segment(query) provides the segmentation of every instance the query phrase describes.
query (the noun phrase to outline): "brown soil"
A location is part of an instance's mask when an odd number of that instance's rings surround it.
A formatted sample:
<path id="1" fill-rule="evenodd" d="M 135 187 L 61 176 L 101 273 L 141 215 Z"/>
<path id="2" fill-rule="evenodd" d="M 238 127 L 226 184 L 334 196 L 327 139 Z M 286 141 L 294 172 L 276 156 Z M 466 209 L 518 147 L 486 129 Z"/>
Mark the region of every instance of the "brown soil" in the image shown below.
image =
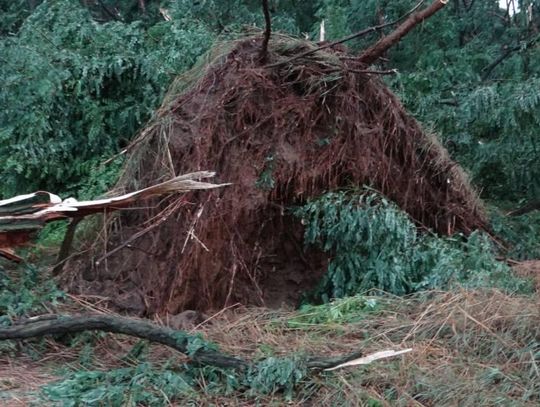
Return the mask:
<path id="1" fill-rule="evenodd" d="M 94 244 L 91 263 L 86 256 L 69 266 L 72 289 L 85 292 L 87 284 L 105 284 L 114 296 L 137 295 L 146 313 L 167 312 L 175 314 L 185 309 L 203 310 L 222 307 L 238 302 L 270 306 L 297 302 L 301 293 L 315 286 L 326 268 L 328 257 L 302 247 L 302 225 L 286 209 L 331 190 L 371 185 L 397 203 L 420 226 L 443 234 L 468 233 L 487 224 L 479 202 L 462 171 L 433 136 L 426 134 L 377 76 L 360 72 L 367 67 L 350 58 L 343 49 L 325 50 L 273 68 L 261 66 L 258 58 L 260 39 L 249 38 L 231 44 L 229 50 L 191 73 L 199 77 L 189 80 L 182 77 L 174 84 L 156 118 L 133 143 L 129 150 L 124 173 L 117 186 L 119 190 L 133 190 L 167 179 L 174 175 L 200 170 L 216 170 L 220 181 L 234 184 L 219 191 L 193 193 L 159 202 L 152 202 L 148 210 L 126 212 L 108 222 L 107 233 L 100 236 L 108 245 Z M 275 35 L 270 44 L 269 63 L 283 61 L 315 46 L 310 43 Z M 103 254 L 165 215 L 168 219 L 135 242 L 96 264 Z"/>

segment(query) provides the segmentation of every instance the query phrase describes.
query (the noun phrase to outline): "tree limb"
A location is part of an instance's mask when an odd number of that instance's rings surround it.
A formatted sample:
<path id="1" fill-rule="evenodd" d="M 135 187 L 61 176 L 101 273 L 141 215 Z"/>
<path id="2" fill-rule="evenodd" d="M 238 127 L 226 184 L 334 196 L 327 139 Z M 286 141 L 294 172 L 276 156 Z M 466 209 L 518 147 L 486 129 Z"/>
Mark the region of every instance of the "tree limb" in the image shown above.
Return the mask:
<path id="1" fill-rule="evenodd" d="M 364 355 L 363 351 L 357 351 L 346 355 L 342 355 L 334 357 L 312 357 L 308 359 L 307 363 L 307 367 L 311 369 L 327 369 L 347 362 L 361 357 Z"/>
<path id="2" fill-rule="evenodd" d="M 367 28 L 343 38 L 310 50 L 304 52 L 296 55 L 287 60 L 268 65 L 267 68 L 274 68 L 283 65 L 287 64 L 295 60 L 308 56 L 317 52 L 351 40 L 357 38 L 364 36 L 371 33 L 379 31 L 387 27 L 394 25 L 398 23 L 418 9 L 424 2 L 424 0 L 422 0 L 417 4 L 408 12 L 402 16 L 395 20 L 390 22 Z"/>
<path id="3" fill-rule="evenodd" d="M 520 45 L 517 45 L 513 47 L 508 48 L 495 60 L 489 65 L 483 69 L 484 72 L 482 76 L 482 80 L 484 81 L 488 79 L 495 68 L 515 52 L 522 50 L 526 50 L 533 46 L 540 38 L 540 36 L 536 36 L 528 41 L 524 46 Z"/>
<path id="4" fill-rule="evenodd" d="M 63 240 L 59 251 L 56 263 L 52 271 L 52 276 L 57 276 L 62 270 L 65 263 L 69 256 L 71 249 L 77 226 L 82 219 L 81 217 L 77 217 L 72 219 L 68 226 Z"/>
<path id="5" fill-rule="evenodd" d="M 358 60 L 368 65 L 372 64 L 390 48 L 398 42 L 417 25 L 433 15 L 444 7 L 448 2 L 448 0 L 435 0 L 431 5 L 423 10 L 413 14 L 394 31 L 387 36 L 383 38 L 371 47 L 364 51 Z"/>
<path id="6" fill-rule="evenodd" d="M 535 210 L 540 210 L 540 199 L 538 199 L 532 201 L 521 207 L 508 213 L 507 212 L 507 216 L 519 216 L 531 212 Z"/>
<path id="7" fill-rule="evenodd" d="M 520 49 L 520 48 L 521 47 L 517 46 L 515 47 L 509 48 L 495 60 L 489 65 L 483 69 L 484 73 L 482 76 L 482 80 L 484 81 L 488 79 L 494 69 L 501 63 L 506 59 L 511 56 L 514 52 Z"/>
<path id="8" fill-rule="evenodd" d="M 262 63 L 266 62 L 268 50 L 268 44 L 270 39 L 271 31 L 271 18 L 268 4 L 268 0 L 262 0 L 262 4 L 263 12 L 265 20 L 265 29 L 263 39 L 262 47 L 260 52 L 259 57 Z"/>
<path id="9" fill-rule="evenodd" d="M 12 326 L 0 328 L 0 340 L 14 340 L 70 333 L 76 333 L 91 330 L 97 330 L 106 332 L 123 334 L 159 343 L 185 354 L 194 362 L 218 367 L 242 369 L 253 363 L 236 357 L 226 355 L 205 345 L 190 353 L 190 340 L 194 338 L 185 332 L 157 325 L 147 321 L 125 317 L 106 315 L 87 315 L 75 316 L 47 314 L 30 318 Z M 330 368 L 363 356 L 363 352 L 356 351 L 349 354 L 332 357 L 309 357 L 306 362 L 308 368 L 317 370 Z"/>
<path id="10" fill-rule="evenodd" d="M 228 367 L 239 368 L 246 366 L 247 362 L 237 358 L 225 355 L 217 351 L 203 347 L 197 350 L 193 354 L 189 355 L 189 341 L 191 337 L 182 331 L 178 331 L 141 320 L 117 316 L 101 315 L 94 315 L 90 316 L 57 316 L 53 319 L 47 320 L 40 319 L 34 320 L 28 320 L 22 325 L 15 325 L 8 327 L 0 328 L 0 340 L 15 339 L 24 339 L 49 335 L 83 332 L 89 330 L 98 330 L 107 332 L 125 334 L 165 345 L 189 356 L 194 362 L 226 368 Z"/>

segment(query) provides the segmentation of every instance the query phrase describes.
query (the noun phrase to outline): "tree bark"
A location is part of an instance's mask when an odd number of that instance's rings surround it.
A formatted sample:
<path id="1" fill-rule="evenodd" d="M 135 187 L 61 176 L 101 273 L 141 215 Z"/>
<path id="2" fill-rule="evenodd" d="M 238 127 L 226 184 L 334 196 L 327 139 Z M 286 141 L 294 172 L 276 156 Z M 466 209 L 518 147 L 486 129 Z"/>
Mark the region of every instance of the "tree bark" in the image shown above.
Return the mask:
<path id="1" fill-rule="evenodd" d="M 373 64 L 380 57 L 390 48 L 398 42 L 410 31 L 417 25 L 433 15 L 444 7 L 448 2 L 448 0 L 435 0 L 430 6 L 418 12 L 413 14 L 394 31 L 363 52 L 359 59 L 359 61 L 369 65 Z"/>
<path id="2" fill-rule="evenodd" d="M 98 330 L 107 332 L 125 334 L 165 345 L 187 355 L 189 354 L 188 347 L 190 338 L 184 331 L 178 331 L 141 320 L 123 317 L 103 315 L 83 316 L 58 316 L 47 316 L 52 319 L 44 320 L 38 317 L 34 320 L 27 320 L 23 325 L 15 325 L 0 329 L 0 340 L 15 339 L 24 339 L 49 335 L 83 332 L 89 330 Z M 227 368 L 227 367 L 240 368 L 246 366 L 247 362 L 237 358 L 225 355 L 219 352 L 202 347 L 189 356 L 193 361 L 201 364 Z"/>
<path id="3" fill-rule="evenodd" d="M 73 218 L 69 224 L 67 228 L 66 233 L 62 242 L 58 255 L 56 263 L 52 270 L 52 275 L 56 276 L 61 273 L 62 270 L 66 261 L 69 256 L 71 249 L 77 226 L 82 219 L 83 218 Z"/>
<path id="4" fill-rule="evenodd" d="M 0 340 L 10 340 L 25 339 L 44 336 L 71 333 L 76 333 L 91 330 L 98 330 L 106 332 L 124 334 L 159 343 L 169 347 L 189 356 L 193 362 L 217 367 L 242 369 L 253 363 L 242 359 L 224 354 L 216 350 L 203 347 L 190 354 L 189 349 L 189 342 L 192 337 L 185 332 L 157 325 L 147 321 L 124 317 L 105 315 L 90 315 L 72 316 L 51 314 L 33 317 L 24 321 L 20 324 L 0 328 Z M 309 357 L 306 362 L 308 368 L 316 370 L 330 368 L 363 356 L 363 351 L 357 351 L 349 354 L 332 357 Z"/>

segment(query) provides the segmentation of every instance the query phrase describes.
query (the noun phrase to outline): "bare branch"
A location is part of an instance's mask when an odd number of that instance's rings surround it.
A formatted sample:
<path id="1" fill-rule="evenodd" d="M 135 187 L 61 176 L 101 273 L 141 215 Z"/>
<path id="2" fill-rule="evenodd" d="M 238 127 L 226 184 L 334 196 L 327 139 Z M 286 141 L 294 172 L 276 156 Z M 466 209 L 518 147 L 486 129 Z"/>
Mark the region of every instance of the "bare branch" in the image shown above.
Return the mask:
<path id="1" fill-rule="evenodd" d="M 271 18 L 268 4 L 268 0 L 262 0 L 262 4 L 263 12 L 265 20 L 265 28 L 262 46 L 259 57 L 262 63 L 266 62 L 268 50 L 268 44 L 270 39 L 271 31 Z"/>
<path id="2" fill-rule="evenodd" d="M 411 10 L 402 16 L 395 20 L 390 22 L 367 28 L 343 38 L 310 50 L 304 52 L 296 55 L 287 60 L 268 65 L 267 68 L 274 68 L 283 65 L 287 64 L 295 60 L 308 56 L 317 52 L 334 46 L 366 35 L 372 33 L 379 31 L 387 27 L 394 25 L 398 23 L 407 17 L 418 9 L 424 2 L 424 0 L 422 0 L 414 6 Z"/>
<path id="3" fill-rule="evenodd" d="M 448 2 L 448 0 L 435 0 L 431 5 L 423 10 L 413 14 L 394 31 L 369 48 L 359 57 L 359 61 L 368 65 L 372 64 L 390 48 L 398 42 L 417 25 L 433 15 L 444 7 Z"/>
<path id="4" fill-rule="evenodd" d="M 0 340 L 15 339 L 23 339 L 50 335 L 83 332 L 89 330 L 98 330 L 106 332 L 125 334 L 165 345 L 185 354 L 189 353 L 188 349 L 190 336 L 183 332 L 160 326 L 146 321 L 116 316 L 104 315 L 80 316 L 63 316 L 59 315 L 45 321 L 41 318 L 27 320 L 25 324 L 0 328 Z M 237 358 L 225 355 L 213 350 L 203 347 L 193 353 L 190 357 L 194 362 L 221 367 L 241 367 L 246 366 L 247 362 Z"/>

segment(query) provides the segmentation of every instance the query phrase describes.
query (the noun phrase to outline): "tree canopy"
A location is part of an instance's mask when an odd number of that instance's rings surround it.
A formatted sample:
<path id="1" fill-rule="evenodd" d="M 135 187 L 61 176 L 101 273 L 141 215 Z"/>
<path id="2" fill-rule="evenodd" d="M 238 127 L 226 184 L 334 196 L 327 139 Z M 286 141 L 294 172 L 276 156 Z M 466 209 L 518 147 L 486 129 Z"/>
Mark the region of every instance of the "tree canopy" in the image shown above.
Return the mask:
<path id="1" fill-rule="evenodd" d="M 0 170 L 4 181 L 0 194 L 5 196 L 34 189 L 76 190 L 82 185 L 103 185 L 98 164 L 122 148 L 151 116 L 174 77 L 192 66 L 217 37 L 236 35 L 264 25 L 259 0 L 200 1 L 159 1 L 113 0 L 76 2 L 64 0 L 4 1 L 0 2 L 1 15 L 0 36 L 0 79 L 4 87 L 0 97 L 0 159 L 4 164 Z M 540 121 L 536 113 L 540 104 L 539 77 L 539 46 L 540 4 L 536 1 L 512 1 L 508 9 L 501 8 L 498 1 L 455 0 L 436 19 L 427 21 L 388 53 L 384 67 L 397 68 L 400 74 L 388 81 L 409 109 L 427 126 L 438 132 L 451 152 L 469 171 L 485 197 L 517 200 L 538 197 L 540 174 L 538 136 Z M 405 14 L 417 3 L 413 0 L 401 1 L 320 0 L 316 2 L 270 1 L 273 29 L 317 39 L 320 22 L 324 19 L 327 40 L 334 40 L 364 28 L 393 20 Z M 348 43 L 354 49 L 359 49 L 383 34 L 376 33 Z"/>

